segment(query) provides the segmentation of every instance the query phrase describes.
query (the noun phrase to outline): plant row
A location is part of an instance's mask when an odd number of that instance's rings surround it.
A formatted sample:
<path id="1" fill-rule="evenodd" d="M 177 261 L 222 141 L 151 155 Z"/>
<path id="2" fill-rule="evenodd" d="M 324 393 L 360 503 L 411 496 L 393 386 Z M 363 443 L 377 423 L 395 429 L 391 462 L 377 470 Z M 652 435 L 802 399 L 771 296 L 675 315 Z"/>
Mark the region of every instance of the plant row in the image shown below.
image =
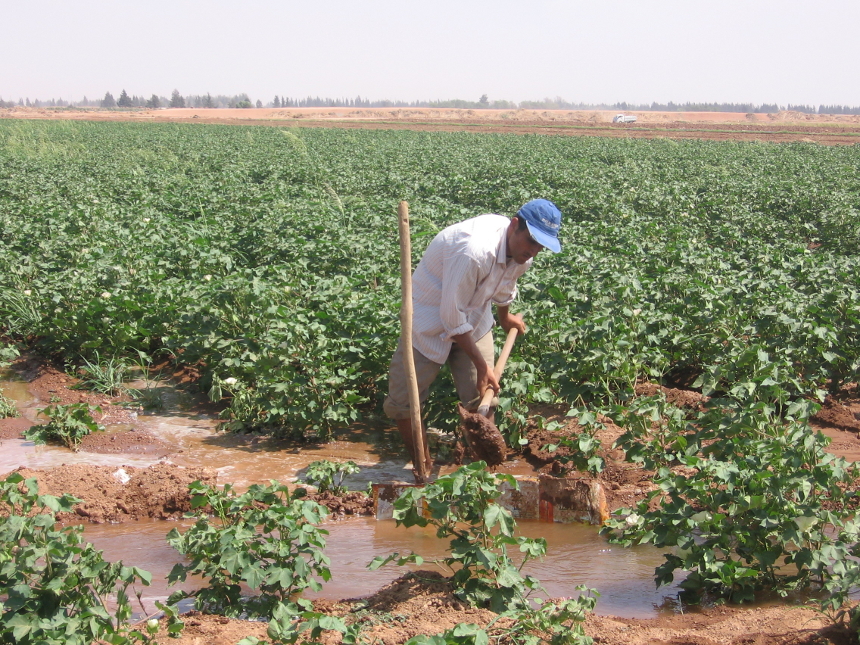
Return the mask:
<path id="1" fill-rule="evenodd" d="M 136 124 L 3 121 L 0 132 L 0 331 L 77 366 L 160 360 L 163 355 L 200 370 L 205 391 L 231 404 L 225 418 L 235 430 L 266 430 L 295 437 L 322 436 L 380 410 L 390 357 L 398 335 L 399 277 L 396 207 L 401 198 L 410 201 L 415 262 L 433 234 L 454 221 L 492 211 L 512 216 L 527 199 L 544 196 L 558 204 L 564 214 L 562 254 L 541 256 L 521 280 L 517 308 L 525 314 L 531 331 L 517 345 L 506 377 L 504 406 L 516 412 L 535 402 L 607 402 L 631 392 L 637 380 L 666 378 L 682 371 L 696 373 L 705 392 L 727 393 L 741 401 L 773 403 L 770 383 L 777 383 L 789 399 L 819 399 L 857 378 L 860 365 L 860 274 L 855 270 L 860 239 L 860 148 L 786 144 L 653 141 L 506 135 Z M 451 428 L 456 421 L 441 386 L 428 415 L 436 426 Z M 507 432 L 515 440 L 517 428 L 508 420 Z"/>

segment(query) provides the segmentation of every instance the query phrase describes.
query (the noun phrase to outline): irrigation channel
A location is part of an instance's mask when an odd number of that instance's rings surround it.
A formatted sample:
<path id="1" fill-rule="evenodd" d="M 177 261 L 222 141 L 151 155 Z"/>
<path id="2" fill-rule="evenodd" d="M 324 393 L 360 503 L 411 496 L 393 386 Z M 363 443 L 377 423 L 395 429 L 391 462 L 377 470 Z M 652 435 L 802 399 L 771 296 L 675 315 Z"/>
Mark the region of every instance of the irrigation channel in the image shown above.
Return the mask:
<path id="1" fill-rule="evenodd" d="M 134 426 L 155 436 L 168 447 L 167 453 L 110 453 L 72 452 L 60 446 L 37 446 L 20 438 L 0 441 L 0 474 L 21 466 L 45 471 L 66 464 L 146 467 L 162 461 L 186 467 L 203 466 L 217 470 L 219 484 L 230 482 L 239 489 L 273 479 L 289 483 L 297 482 L 308 463 L 322 459 L 355 461 L 362 470 L 344 481 L 350 489 L 364 489 L 368 482 L 411 481 L 398 445 L 387 442 L 396 432 L 357 437 L 312 447 L 273 447 L 270 442 L 255 442 L 218 431 L 214 417 L 190 411 L 189 395 L 170 387 L 164 387 L 161 396 L 166 406 L 156 414 L 139 416 Z M 655 589 L 653 569 L 664 561 L 661 552 L 649 546 L 622 549 L 598 535 L 597 526 L 520 520 L 517 527 L 522 535 L 546 538 L 549 552 L 544 561 L 528 563 L 524 572 L 539 578 L 551 596 L 576 596 L 575 586 L 586 585 L 601 593 L 596 610 L 598 614 L 647 619 L 663 611 L 677 611 L 677 585 Z M 331 559 L 332 580 L 324 584 L 323 590 L 307 596 L 339 599 L 367 596 L 405 572 L 394 564 L 372 572 L 365 567 L 376 556 L 415 551 L 427 560 L 444 555 L 447 542 L 437 538 L 431 529 L 397 527 L 394 521 L 363 517 L 326 520 L 324 528 L 329 531 L 326 553 Z M 167 588 L 166 575 L 182 557 L 165 542 L 165 536 L 176 524 L 161 519 L 115 524 L 86 524 L 85 536 L 111 560 L 142 568 L 153 573 L 153 585 L 142 590 L 146 607 L 167 597 L 175 588 Z M 15 400 L 23 417 L 36 423 L 39 408 L 46 404 L 35 400 L 24 383 L 5 375 L 0 382 L 5 397 Z M 507 462 L 501 470 L 516 475 L 533 475 L 532 467 L 523 461 Z M 192 590 L 197 582 L 188 580 L 184 588 Z M 128 429 L 108 426 L 107 433 Z M 455 470 L 453 466 L 443 468 L 441 474 Z M 422 568 L 433 568 L 426 561 Z"/>

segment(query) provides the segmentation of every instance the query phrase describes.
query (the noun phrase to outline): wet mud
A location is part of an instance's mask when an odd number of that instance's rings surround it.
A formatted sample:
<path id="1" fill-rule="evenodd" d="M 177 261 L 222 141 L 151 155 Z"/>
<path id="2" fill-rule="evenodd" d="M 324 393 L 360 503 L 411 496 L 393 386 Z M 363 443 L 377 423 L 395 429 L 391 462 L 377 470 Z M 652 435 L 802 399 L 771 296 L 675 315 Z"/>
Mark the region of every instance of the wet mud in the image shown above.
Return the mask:
<path id="1" fill-rule="evenodd" d="M 506 459 L 508 451 L 505 442 L 498 429 L 490 420 L 479 414 L 467 411 L 462 404 L 458 404 L 458 410 L 461 420 L 461 429 L 466 440 L 466 451 L 476 460 L 484 461 L 491 468 L 501 465 Z"/>

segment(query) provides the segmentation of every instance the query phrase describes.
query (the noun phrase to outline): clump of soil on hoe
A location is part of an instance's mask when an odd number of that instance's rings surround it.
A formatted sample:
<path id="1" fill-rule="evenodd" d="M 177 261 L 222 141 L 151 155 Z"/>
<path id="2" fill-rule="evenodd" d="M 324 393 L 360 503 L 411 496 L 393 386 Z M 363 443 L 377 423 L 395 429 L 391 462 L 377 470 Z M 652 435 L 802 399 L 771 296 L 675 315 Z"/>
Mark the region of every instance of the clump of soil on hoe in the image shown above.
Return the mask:
<path id="1" fill-rule="evenodd" d="M 507 448 L 505 442 L 498 429 L 489 419 L 479 414 L 467 411 L 462 405 L 458 403 L 458 410 L 461 420 L 461 426 L 470 451 L 477 460 L 485 461 L 490 468 L 503 464 L 507 455 Z"/>

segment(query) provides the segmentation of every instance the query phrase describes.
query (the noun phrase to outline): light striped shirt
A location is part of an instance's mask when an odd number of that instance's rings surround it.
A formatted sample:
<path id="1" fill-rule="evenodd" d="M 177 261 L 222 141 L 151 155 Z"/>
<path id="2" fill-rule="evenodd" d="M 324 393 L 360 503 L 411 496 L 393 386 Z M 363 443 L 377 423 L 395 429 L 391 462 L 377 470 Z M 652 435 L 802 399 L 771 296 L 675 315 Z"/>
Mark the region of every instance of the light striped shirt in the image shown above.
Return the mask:
<path id="1" fill-rule="evenodd" d="M 522 265 L 507 259 L 506 232 L 511 220 L 504 216 L 489 214 L 469 219 L 444 229 L 430 243 L 413 275 L 413 347 L 429 359 L 441 364 L 446 362 L 453 342 L 453 336 L 468 332 L 477 340 L 491 329 L 494 321 L 490 304 L 507 305 L 515 299 L 517 292 L 516 281 L 531 265 L 531 259 Z"/>

